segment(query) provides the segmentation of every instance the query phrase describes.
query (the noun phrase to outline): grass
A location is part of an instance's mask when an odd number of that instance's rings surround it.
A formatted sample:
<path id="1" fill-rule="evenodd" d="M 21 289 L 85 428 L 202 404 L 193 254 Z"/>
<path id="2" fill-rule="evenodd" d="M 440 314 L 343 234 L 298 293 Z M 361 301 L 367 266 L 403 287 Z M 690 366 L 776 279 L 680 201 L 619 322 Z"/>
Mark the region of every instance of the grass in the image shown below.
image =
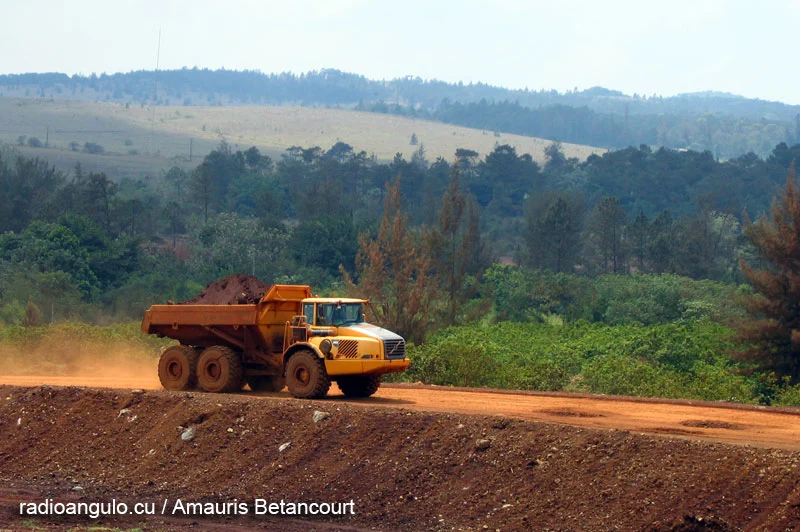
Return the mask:
<path id="1" fill-rule="evenodd" d="M 390 160 L 400 151 L 408 160 L 419 147 L 410 145 L 411 135 L 415 133 L 430 162 L 440 156 L 452 161 L 456 148 L 472 148 L 483 157 L 494 149 L 496 143 L 513 145 L 519 153 L 528 153 L 540 163 L 544 162 L 544 148 L 550 144 L 548 140 L 501 133 L 498 138 L 492 132 L 409 118 L 347 110 L 282 106 L 278 107 L 262 106 L 161 106 L 155 107 L 91 101 L 0 97 L 0 116 L 5 117 L 0 126 L 0 142 L 16 145 L 20 136 L 35 137 L 48 144 L 48 148 L 23 148 L 26 156 L 41 156 L 60 168 L 70 171 L 78 161 L 88 170 L 103 170 L 113 177 L 153 175 L 176 164 L 194 166 L 223 139 L 235 149 L 246 149 L 253 145 L 274 158 L 291 146 L 319 146 L 326 150 L 339 141 L 348 143 L 357 151 L 363 150 L 381 160 Z M 604 150 L 579 145 L 561 144 L 566 156 L 582 159 Z M 101 156 L 72 151 L 68 145 L 75 140 L 82 147 L 87 141 L 100 144 L 107 152 Z M 194 161 L 188 162 L 190 139 L 193 145 Z"/>

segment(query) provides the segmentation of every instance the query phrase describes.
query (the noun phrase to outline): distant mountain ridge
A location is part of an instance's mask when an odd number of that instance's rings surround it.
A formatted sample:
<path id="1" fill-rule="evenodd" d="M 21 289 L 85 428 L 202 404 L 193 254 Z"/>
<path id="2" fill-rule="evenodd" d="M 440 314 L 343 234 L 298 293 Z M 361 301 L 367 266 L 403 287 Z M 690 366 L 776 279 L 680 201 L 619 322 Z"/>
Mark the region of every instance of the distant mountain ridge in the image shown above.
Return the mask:
<path id="1" fill-rule="evenodd" d="M 54 73 L 0 74 L 0 96 L 78 99 L 119 102 L 142 105 L 293 105 L 350 108 L 420 117 L 473 127 L 542 137 L 565 142 L 586 143 L 613 149 L 642 144 L 711 151 L 716 157 L 733 158 L 751 151 L 764 156 L 779 142 L 796 143 L 800 141 L 800 106 L 748 98 L 724 92 L 712 91 L 682 94 L 673 97 L 630 95 L 602 87 L 563 92 L 552 90 L 512 90 L 481 83 L 451 83 L 408 76 L 391 80 L 371 80 L 361 75 L 327 69 L 299 74 L 184 68 L 179 70 L 147 71 L 83 76 Z M 507 113 L 515 108 L 523 109 L 524 123 L 519 115 L 511 122 Z M 452 113 L 453 105 L 462 106 L 458 113 Z"/>

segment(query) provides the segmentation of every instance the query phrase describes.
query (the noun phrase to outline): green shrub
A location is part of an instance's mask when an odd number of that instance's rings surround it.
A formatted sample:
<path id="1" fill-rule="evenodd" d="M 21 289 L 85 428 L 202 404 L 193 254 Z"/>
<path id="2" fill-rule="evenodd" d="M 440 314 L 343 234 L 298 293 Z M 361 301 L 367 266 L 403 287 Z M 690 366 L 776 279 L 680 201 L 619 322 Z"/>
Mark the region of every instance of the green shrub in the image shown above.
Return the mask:
<path id="1" fill-rule="evenodd" d="M 448 328 L 431 336 L 426 344 L 409 348 L 412 365 L 408 372 L 395 378 L 444 385 L 462 385 L 549 391 L 565 390 L 604 394 L 756 402 L 762 396 L 755 379 L 743 377 L 727 355 L 735 346 L 734 333 L 729 327 L 704 320 L 645 326 L 591 324 L 584 322 L 570 324 L 516 323 L 506 322 L 490 325 L 472 325 Z"/>
<path id="2" fill-rule="evenodd" d="M 781 406 L 800 407 L 800 384 L 792 386 L 786 385 L 779 389 L 775 396 L 772 404 L 776 406 Z"/>

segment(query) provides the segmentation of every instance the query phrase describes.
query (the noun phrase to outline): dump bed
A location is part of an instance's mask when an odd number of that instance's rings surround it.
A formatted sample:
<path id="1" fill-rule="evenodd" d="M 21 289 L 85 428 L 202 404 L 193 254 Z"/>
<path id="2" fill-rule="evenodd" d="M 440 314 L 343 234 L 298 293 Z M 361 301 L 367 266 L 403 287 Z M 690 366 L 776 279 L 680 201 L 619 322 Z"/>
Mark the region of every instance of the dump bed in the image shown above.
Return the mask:
<path id="1" fill-rule="evenodd" d="M 184 345 L 203 346 L 225 344 L 241 348 L 250 340 L 266 348 L 282 343 L 282 334 L 284 323 L 301 312 L 301 300 L 311 296 L 310 286 L 302 285 L 273 285 L 257 304 L 211 305 L 153 305 L 145 312 L 141 328 L 142 332 L 175 339 Z"/>

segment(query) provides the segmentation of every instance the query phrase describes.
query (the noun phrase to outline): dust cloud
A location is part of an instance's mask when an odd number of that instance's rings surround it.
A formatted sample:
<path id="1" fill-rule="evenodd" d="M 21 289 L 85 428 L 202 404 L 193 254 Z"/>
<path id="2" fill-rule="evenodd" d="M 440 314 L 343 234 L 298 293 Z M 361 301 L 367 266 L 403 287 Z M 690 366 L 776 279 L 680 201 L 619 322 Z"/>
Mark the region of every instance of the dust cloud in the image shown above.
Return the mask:
<path id="1" fill-rule="evenodd" d="M 155 389 L 160 388 L 157 372 L 159 351 L 122 341 L 82 339 L 66 334 L 53 334 L 39 340 L 21 345 L 6 344 L 0 346 L 0 384 L 31 386 L 48 384 L 52 385 Z"/>

